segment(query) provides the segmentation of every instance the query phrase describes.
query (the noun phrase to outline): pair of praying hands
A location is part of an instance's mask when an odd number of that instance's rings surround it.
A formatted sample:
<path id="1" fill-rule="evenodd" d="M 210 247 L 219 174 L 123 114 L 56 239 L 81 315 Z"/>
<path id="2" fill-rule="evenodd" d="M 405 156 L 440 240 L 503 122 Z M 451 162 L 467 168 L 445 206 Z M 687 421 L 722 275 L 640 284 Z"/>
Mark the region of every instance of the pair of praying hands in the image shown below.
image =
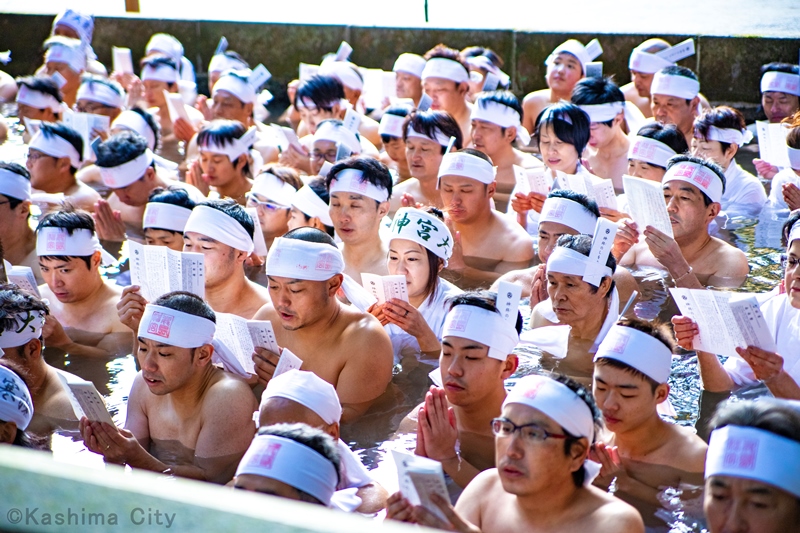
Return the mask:
<path id="1" fill-rule="evenodd" d="M 126 240 L 126 229 L 121 217 L 121 212 L 112 209 L 106 200 L 100 198 L 95 204 L 93 216 L 95 223 L 97 235 L 99 240 L 114 242 L 122 242 Z"/>

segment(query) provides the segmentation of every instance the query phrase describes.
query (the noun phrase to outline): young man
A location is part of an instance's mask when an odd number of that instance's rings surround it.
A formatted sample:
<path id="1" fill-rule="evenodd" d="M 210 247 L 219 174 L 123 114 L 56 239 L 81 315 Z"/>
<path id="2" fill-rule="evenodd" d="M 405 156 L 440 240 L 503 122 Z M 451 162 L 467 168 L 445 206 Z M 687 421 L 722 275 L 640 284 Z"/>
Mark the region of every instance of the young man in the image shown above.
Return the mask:
<path id="1" fill-rule="evenodd" d="M 471 115 L 471 136 L 474 148 L 486 154 L 496 167 L 496 180 L 497 188 L 493 197 L 496 209 L 504 213 L 508 211 L 511 195 L 516 183 L 514 165 L 527 169 L 542 169 L 544 164 L 531 155 L 520 151 L 514 148 L 514 144 L 518 139 L 521 146 L 528 146 L 531 136 L 522 128 L 523 111 L 516 97 L 509 91 L 495 91 L 493 92 L 480 92 L 476 96 Z"/>
<path id="2" fill-rule="evenodd" d="M 774 62 L 761 66 L 762 77 L 760 82 L 761 100 L 761 105 L 769 123 L 779 123 L 785 119 L 793 116 L 800 108 L 800 67 L 791 64 Z M 758 158 L 754 162 L 759 175 L 771 180 L 780 169 Z"/>
<path id="3" fill-rule="evenodd" d="M 216 316 L 209 306 L 194 294 L 175 292 L 164 295 L 146 307 L 138 331 L 138 346 L 136 354 L 141 370 L 136 377 L 129 396 L 125 429 L 82 418 L 80 424 L 83 440 L 89 450 L 103 456 L 105 461 L 161 473 L 225 484 L 233 477 L 236 467 L 251 441 L 254 433 L 251 417 L 258 405 L 247 383 L 211 364 Z"/>
<path id="4" fill-rule="evenodd" d="M 115 82 L 95 76 L 84 76 L 77 93 L 77 99 L 75 107 L 76 111 L 109 117 L 109 121 L 113 122 L 126 107 L 126 94 L 120 85 Z"/>
<path id="5" fill-rule="evenodd" d="M 76 179 L 76 173 L 82 164 L 83 140 L 76 131 L 62 124 L 41 123 L 40 130 L 32 137 L 29 147 L 26 166 L 31 176 L 31 186 L 40 191 L 52 194 L 63 193 L 66 200 L 76 207 L 90 212 L 94 210 L 95 203 L 100 199 L 100 195 L 90 187 Z"/>
<path id="6" fill-rule="evenodd" d="M 675 124 L 684 135 L 689 146 L 694 135 L 693 124 L 699 112 L 700 99 L 699 98 L 700 84 L 697 77 L 690 69 L 679 66 L 669 66 L 660 70 L 654 75 L 651 87 L 652 99 L 651 108 L 654 119 L 663 124 Z"/>
<path id="7" fill-rule="evenodd" d="M 246 195 L 252 188 L 253 170 L 259 170 L 263 162 L 255 160 L 251 151 L 256 139 L 256 127 L 246 129 L 240 122 L 220 119 L 206 124 L 202 127 L 197 135 L 197 143 L 201 158 L 192 162 L 187 173 L 187 181 L 204 193 L 215 191 L 220 198 L 230 198 L 240 205 L 246 205 Z"/>
<path id="8" fill-rule="evenodd" d="M 437 497 L 433 499 L 447 518 L 445 522 L 422 507 L 413 507 L 398 493 L 389 498 L 387 517 L 448 530 L 491 533 L 514 531 L 547 532 L 644 533 L 643 523 L 636 510 L 613 496 L 591 486 L 593 468 L 587 458 L 600 423 L 598 410 L 588 391 L 577 383 L 563 376 L 548 377 L 531 375 L 519 380 L 504 401 L 501 416 L 492 421 L 492 430 L 495 435 L 496 461 L 497 467 L 481 473 L 471 482 L 454 507 Z"/>
<path id="9" fill-rule="evenodd" d="M 335 164 L 341 148 L 346 153 L 347 157 L 359 155 L 361 151 L 361 146 L 357 134 L 346 128 L 341 120 L 335 119 L 328 119 L 319 123 L 311 141 L 311 151 L 309 155 L 309 162 L 311 175 L 319 175 L 325 163 Z M 327 175 L 321 177 L 327 179 Z"/>
<path id="10" fill-rule="evenodd" d="M 701 485 L 707 445 L 695 432 L 663 420 L 657 410 L 658 405 L 668 401 L 670 387 L 667 382 L 670 374 L 672 359 L 672 339 L 668 329 L 636 319 L 622 321 L 613 326 L 600 345 L 594 358 L 593 395 L 603 417 L 607 431 L 600 436 L 589 457 L 604 466 L 594 484 L 605 491 L 616 478 L 616 496 L 637 508 L 649 527 L 666 527 L 655 511 L 664 506 L 657 497 L 666 487 L 683 488 L 682 499 L 687 501 L 697 497 L 699 491 L 688 489 Z"/>
<path id="11" fill-rule="evenodd" d="M 268 256 L 266 269 L 269 274 L 269 287 L 271 302 L 263 307 L 255 316 L 256 320 L 270 320 L 274 325 L 278 344 L 289 349 L 303 360 L 303 368 L 314 373 L 335 387 L 343 408 L 342 423 L 351 422 L 363 414 L 386 389 L 392 378 L 393 353 L 390 340 L 377 319 L 339 301 L 336 296 L 343 283 L 344 259 L 330 236 L 316 229 L 299 228 L 274 241 Z M 259 381 L 266 384 L 271 378 L 280 356 L 258 347 L 253 356 Z"/>
<path id="12" fill-rule="evenodd" d="M 255 178 L 252 189 L 247 195 L 247 206 L 257 208 L 260 225 L 259 229 L 263 234 L 268 250 L 272 245 L 273 240 L 289 231 L 288 224 L 291 217 L 292 202 L 298 189 L 302 187 L 302 182 L 293 169 L 276 164 L 272 164 L 264 168 L 259 176 Z"/>
<path id="13" fill-rule="evenodd" d="M 421 78 L 426 62 L 424 58 L 416 54 L 408 53 L 402 53 L 396 60 L 393 67 L 393 71 L 395 74 L 395 85 L 397 98 L 407 98 L 413 100 L 413 107 L 417 107 L 423 91 Z"/>
<path id="14" fill-rule="evenodd" d="M 326 183 L 330 194 L 330 215 L 336 232 L 342 240 L 341 248 L 345 263 L 345 274 L 356 280 L 360 280 L 363 272 L 388 275 L 386 260 L 388 253 L 388 244 L 381 239 L 380 232 L 381 224 L 389 209 L 389 199 L 392 193 L 392 178 L 385 165 L 374 159 L 367 157 L 357 157 L 342 161 L 333 166 L 326 179 Z"/>
<path id="15" fill-rule="evenodd" d="M 379 126 L 379 131 L 384 149 L 379 158 L 393 173 L 394 184 L 398 184 L 411 178 L 409 166 L 406 156 L 406 145 L 403 139 L 403 127 L 405 123 L 405 119 L 412 111 L 412 107 L 402 104 L 390 105 L 383 112 Z"/>
<path id="16" fill-rule="evenodd" d="M 650 90 L 654 74 L 666 66 L 670 66 L 674 63 L 657 55 L 657 53 L 668 49 L 671 45 L 666 41 L 659 38 L 652 38 L 643 42 L 632 50 L 628 65 L 631 78 L 631 82 L 620 88 L 626 100 L 635 104 L 647 119 L 652 117 L 651 100 L 651 94 Z"/>
<path id="17" fill-rule="evenodd" d="M 60 88 L 65 105 L 71 109 L 77 101 L 77 94 L 81 81 L 81 76 L 86 69 L 86 52 L 80 40 L 59 36 L 54 36 L 45 41 L 44 46 L 46 50 L 44 61 L 44 73 L 52 77 L 57 72 L 65 82 Z"/>
<path id="18" fill-rule="evenodd" d="M 105 356 L 121 351 L 129 341 L 130 330 L 118 320 L 115 307 L 121 293 L 121 287 L 112 282 L 104 281 L 100 274 L 99 265 L 114 261 L 101 247 L 96 235 L 94 221 L 89 213 L 67 207 L 45 215 L 39 222 L 37 230 L 37 251 L 41 273 L 46 283 L 39 288 L 42 297 L 48 299 L 53 327 L 53 331 L 47 335 L 48 345 L 60 348 L 72 355 L 92 355 Z"/>
<path id="19" fill-rule="evenodd" d="M 441 44 L 425 53 L 426 63 L 421 75 L 424 92 L 432 99 L 431 110 L 442 110 L 450 114 L 460 127 L 462 135 L 462 142 L 465 147 L 471 143 L 470 130 L 470 118 L 472 107 L 467 100 L 467 95 L 469 88 L 469 67 L 462 59 L 458 51 Z"/>
<path id="20" fill-rule="evenodd" d="M 527 268 L 533 258 L 533 242 L 525 230 L 516 223 L 492 209 L 490 201 L 496 189 L 494 170 L 491 160 L 479 150 L 465 149 L 457 152 L 452 152 L 443 157 L 439 173 L 441 196 L 455 239 L 454 252 L 445 271 L 452 277 L 452 281 L 462 289 L 487 287 L 502 274 L 515 269 Z"/>
<path id="21" fill-rule="evenodd" d="M 3 258 L 13 264 L 31 267 L 39 285 L 44 282 L 39 269 L 36 253 L 36 235 L 29 223 L 31 203 L 31 193 L 30 174 L 26 169 L 15 163 L 0 162 L 0 227 L 5 228 L 0 236 L 3 252 Z"/>
<path id="22" fill-rule="evenodd" d="M 643 228 L 645 241 L 637 243 L 640 228 L 629 220 L 622 220 L 616 237 L 614 256 L 620 258 L 619 265 L 647 265 L 666 269 L 678 287 L 699 288 L 710 285 L 718 287 L 739 287 L 744 281 L 749 271 L 747 259 L 744 253 L 730 244 L 709 235 L 708 227 L 720 212 L 720 202 L 725 189 L 725 178 L 721 169 L 713 162 L 690 156 L 674 156 L 668 163 L 667 171 L 662 180 L 665 199 L 673 230 L 674 239 L 653 227 Z"/>
<path id="23" fill-rule="evenodd" d="M 62 96 L 58 84 L 53 78 L 45 76 L 31 76 L 17 79 L 18 89 L 16 96 L 16 100 L 18 107 L 18 115 L 21 126 L 25 127 L 22 141 L 29 142 L 32 136 L 25 123 L 25 119 L 47 122 L 56 122 L 60 120 L 65 109 Z"/>

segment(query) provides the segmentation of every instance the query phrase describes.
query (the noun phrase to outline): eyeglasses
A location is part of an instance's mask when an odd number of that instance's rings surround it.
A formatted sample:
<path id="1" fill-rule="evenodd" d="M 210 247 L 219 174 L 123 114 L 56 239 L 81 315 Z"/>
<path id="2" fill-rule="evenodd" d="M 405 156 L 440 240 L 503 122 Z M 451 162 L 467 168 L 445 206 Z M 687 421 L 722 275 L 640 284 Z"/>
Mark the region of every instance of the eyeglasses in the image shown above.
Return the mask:
<path id="1" fill-rule="evenodd" d="M 39 151 L 31 151 L 29 150 L 27 154 L 27 160 L 33 162 L 41 158 L 46 157 L 54 157 Z"/>
<path id="2" fill-rule="evenodd" d="M 516 425 L 508 419 L 502 418 L 494 418 L 491 423 L 492 433 L 498 437 L 508 437 L 519 431 L 522 438 L 525 442 L 530 443 L 540 442 L 549 438 L 560 439 L 564 439 L 568 437 L 563 434 L 555 434 L 547 431 L 538 425 L 533 423 L 521 425 Z"/>
<path id="3" fill-rule="evenodd" d="M 781 255 L 780 260 L 781 268 L 788 270 L 793 270 L 797 268 L 798 264 L 800 264 L 800 259 L 794 258 L 795 257 L 790 257 L 784 254 L 785 255 Z"/>
<path id="4" fill-rule="evenodd" d="M 270 211 L 285 210 L 291 209 L 291 206 L 285 206 L 275 203 L 267 201 L 262 201 L 256 198 L 253 193 L 247 193 L 246 196 L 248 202 L 258 207 L 264 208 Z"/>
<path id="5" fill-rule="evenodd" d="M 310 153 L 310 158 L 315 160 L 324 159 L 332 163 L 335 162 L 337 153 L 338 152 L 334 151 L 322 152 L 315 150 Z"/>

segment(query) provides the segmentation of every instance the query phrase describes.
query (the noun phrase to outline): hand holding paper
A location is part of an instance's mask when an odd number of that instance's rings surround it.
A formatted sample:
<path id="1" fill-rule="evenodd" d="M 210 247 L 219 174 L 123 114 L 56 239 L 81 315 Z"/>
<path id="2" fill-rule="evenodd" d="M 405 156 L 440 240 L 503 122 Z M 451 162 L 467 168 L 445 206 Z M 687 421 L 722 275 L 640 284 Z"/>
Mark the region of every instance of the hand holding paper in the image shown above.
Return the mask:
<path id="1" fill-rule="evenodd" d="M 623 185 L 629 206 L 629 210 L 640 231 L 644 230 L 647 226 L 652 226 L 670 237 L 674 237 L 670 220 L 662 188 L 659 183 L 654 182 L 635 177 L 623 175 Z"/>

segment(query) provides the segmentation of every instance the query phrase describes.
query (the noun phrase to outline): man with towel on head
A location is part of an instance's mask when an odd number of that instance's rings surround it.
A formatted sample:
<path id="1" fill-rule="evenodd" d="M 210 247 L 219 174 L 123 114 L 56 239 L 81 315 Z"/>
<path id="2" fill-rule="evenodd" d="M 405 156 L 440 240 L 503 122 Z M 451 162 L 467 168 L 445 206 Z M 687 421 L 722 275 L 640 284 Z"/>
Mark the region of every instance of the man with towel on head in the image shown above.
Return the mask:
<path id="1" fill-rule="evenodd" d="M 275 240 L 269 252 L 266 268 L 268 274 L 271 302 L 260 309 L 253 318 L 257 320 L 270 320 L 274 325 L 278 345 L 289 349 L 303 361 L 303 369 L 313 372 L 335 387 L 343 408 L 342 423 L 348 423 L 361 416 L 386 389 L 392 378 L 393 354 L 390 339 L 376 318 L 340 302 L 335 295 L 342 287 L 347 295 L 350 287 L 361 288 L 354 280 L 343 274 L 345 266 L 342 254 L 331 237 L 319 230 L 311 228 L 298 228 Z M 265 384 L 271 379 L 280 355 L 257 347 L 253 356 L 259 381 Z"/>
<path id="2" fill-rule="evenodd" d="M 454 508 L 435 494 L 431 498 L 448 520 L 442 520 L 421 506 L 413 506 L 398 492 L 388 500 L 387 517 L 452 531 L 491 533 L 513 531 L 545 532 L 644 533 L 642 519 L 633 507 L 591 485 L 600 466 L 587 458 L 600 425 L 599 413 L 589 391 L 569 378 L 557 375 L 552 378 L 538 375 L 530 375 L 520 379 L 503 402 L 502 411 L 492 422 L 492 431 L 495 435 L 496 467 L 480 473 L 466 488 Z"/>
<path id="3" fill-rule="evenodd" d="M 354 509 L 361 513 L 375 513 L 384 508 L 388 494 L 371 476 L 359 458 L 340 438 L 340 419 L 343 411 L 334 387 L 311 372 L 293 369 L 270 380 L 261 398 L 259 421 L 260 427 L 286 423 L 292 424 L 301 423 L 321 430 L 333 438 L 340 456 L 339 479 L 336 489 L 345 493 L 353 491 L 360 501 Z"/>
<path id="4" fill-rule="evenodd" d="M 675 124 L 684 135 L 688 145 L 691 145 L 694 134 L 694 121 L 700 111 L 700 83 L 695 73 L 684 67 L 674 65 L 665 67 L 654 75 L 651 87 L 651 107 L 654 119 L 663 124 Z"/>
<path id="5" fill-rule="evenodd" d="M 36 236 L 29 222 L 31 214 L 31 194 L 30 173 L 23 167 L 15 163 L 0 162 L 0 225 L 4 230 L 0 235 L 0 241 L 3 251 L 3 258 L 13 265 L 27 266 L 31 268 L 38 284 L 44 283 L 39 267 L 36 252 Z"/>
<path id="6" fill-rule="evenodd" d="M 19 88 L 16 95 L 16 100 L 18 111 L 19 125 L 25 127 L 23 134 L 23 142 L 29 143 L 34 133 L 28 130 L 26 119 L 47 122 L 58 122 L 68 108 L 64 105 L 58 82 L 54 78 L 44 75 L 17 78 L 16 82 Z"/>
<path id="7" fill-rule="evenodd" d="M 397 98 L 407 98 L 413 100 L 413 107 L 417 107 L 423 92 L 422 85 L 422 74 L 426 64 L 425 58 L 416 54 L 408 53 L 402 53 L 396 60 L 393 67 L 393 71 L 395 74 L 395 86 Z"/>
<path id="8" fill-rule="evenodd" d="M 45 51 L 43 74 L 59 78 L 64 83 L 60 87 L 64 102 L 70 110 L 76 104 L 78 90 L 81 84 L 81 75 L 85 72 L 87 63 L 86 51 L 80 40 L 67 37 L 53 36 L 46 40 L 44 44 Z"/>
<path id="9" fill-rule="evenodd" d="M 184 292 L 172 292 L 164 295 L 146 307 L 138 329 L 138 345 L 136 356 L 141 370 L 134 380 L 127 406 L 127 416 L 124 429 L 101 422 L 81 418 L 80 427 L 85 445 L 90 451 L 102 455 L 105 461 L 161 473 L 224 484 L 232 479 L 238 463 L 253 438 L 252 413 L 258 406 L 249 385 L 211 363 L 215 353 L 214 339 L 216 316 L 209 306 L 196 295 Z"/>
<path id="10" fill-rule="evenodd" d="M 765 115 L 770 123 L 779 123 L 786 119 L 789 119 L 800 110 L 800 66 L 787 63 L 773 62 L 761 66 L 762 75 L 760 83 L 761 99 L 761 106 Z M 781 169 L 757 157 L 753 162 L 757 170 L 758 175 L 767 179 L 772 179 Z M 776 191 L 780 198 L 782 190 L 772 187 L 772 197 Z M 755 124 L 751 124 L 748 129 L 755 133 Z"/>
<path id="11" fill-rule="evenodd" d="M 687 503 L 700 495 L 707 445 L 693 430 L 663 420 L 659 414 L 660 406 L 667 405 L 670 388 L 668 384 L 672 360 L 672 336 L 667 328 L 636 319 L 621 321 L 614 325 L 601 343 L 594 358 L 593 396 L 602 413 L 606 430 L 599 437 L 589 457 L 604 466 L 594 484 L 605 491 L 615 482 L 615 495 L 637 508 L 649 527 L 663 528 L 667 525 L 658 517 L 657 510 L 663 507 L 658 497 L 667 486 L 683 491 L 681 499 Z"/>
<path id="12" fill-rule="evenodd" d="M 509 271 L 528 267 L 533 257 L 533 242 L 528 233 L 513 220 L 503 216 L 491 207 L 491 199 L 496 189 L 495 173 L 492 161 L 480 151 L 469 148 L 447 154 L 443 157 L 438 176 L 442 199 L 451 231 L 456 239 L 453 254 L 444 273 L 447 278 L 462 289 L 488 287 L 501 275 Z"/>
<path id="13" fill-rule="evenodd" d="M 470 131 L 470 118 L 472 106 L 467 100 L 469 88 L 469 67 L 461 57 L 459 51 L 448 47 L 443 44 L 439 44 L 425 54 L 426 63 L 421 75 L 424 92 L 432 99 L 431 109 L 445 111 L 451 115 L 461 129 L 463 146 L 469 146 L 471 142 Z"/>

